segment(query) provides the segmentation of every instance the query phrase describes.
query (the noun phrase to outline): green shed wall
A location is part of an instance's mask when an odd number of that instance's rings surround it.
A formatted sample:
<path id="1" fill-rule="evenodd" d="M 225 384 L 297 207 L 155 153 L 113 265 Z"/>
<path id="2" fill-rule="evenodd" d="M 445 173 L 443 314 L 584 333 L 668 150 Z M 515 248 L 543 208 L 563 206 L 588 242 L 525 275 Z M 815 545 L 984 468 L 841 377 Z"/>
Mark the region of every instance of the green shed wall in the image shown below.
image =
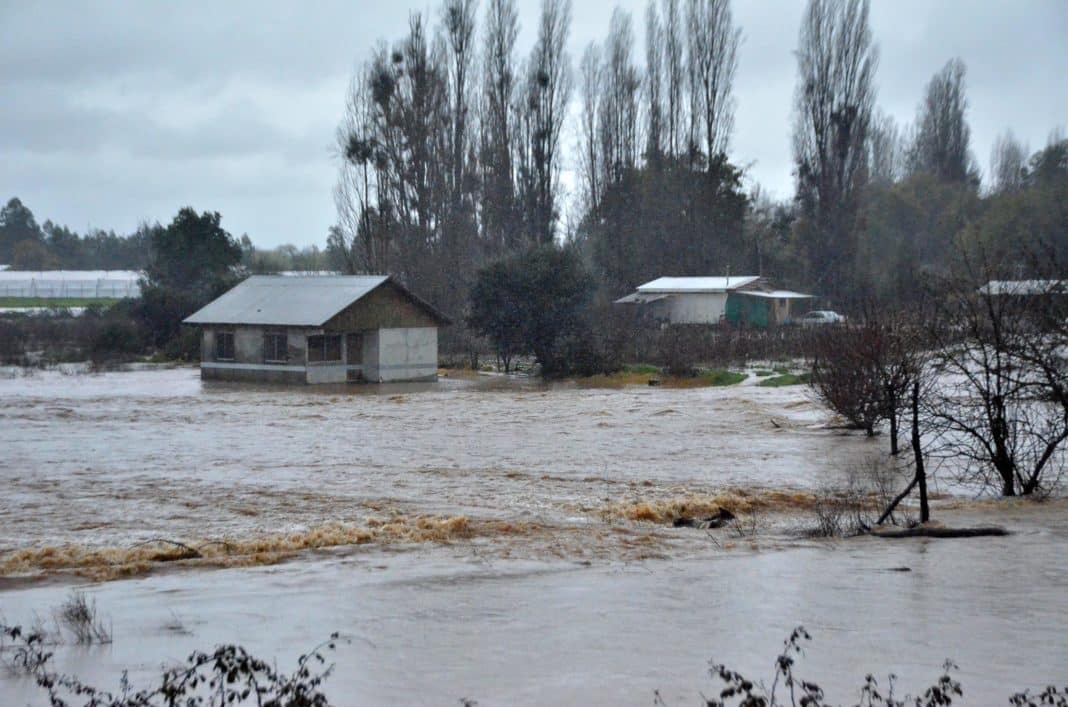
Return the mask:
<path id="1" fill-rule="evenodd" d="M 767 328 L 769 323 L 769 306 L 772 301 L 764 298 L 743 296 L 729 292 L 726 305 L 726 320 L 733 324 L 739 324 Z"/>

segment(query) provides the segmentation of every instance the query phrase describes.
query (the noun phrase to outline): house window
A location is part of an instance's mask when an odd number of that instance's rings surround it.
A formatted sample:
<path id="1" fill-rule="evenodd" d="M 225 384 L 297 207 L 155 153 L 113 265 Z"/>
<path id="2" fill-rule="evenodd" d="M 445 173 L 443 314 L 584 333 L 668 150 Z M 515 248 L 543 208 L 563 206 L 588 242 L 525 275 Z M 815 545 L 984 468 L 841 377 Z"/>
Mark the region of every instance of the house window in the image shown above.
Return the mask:
<path id="1" fill-rule="evenodd" d="M 341 335 L 314 335 L 308 337 L 308 360 L 310 363 L 333 362 L 341 362 Z"/>
<path id="2" fill-rule="evenodd" d="M 217 331 L 215 334 L 215 348 L 216 360 L 223 361 L 233 361 L 235 356 L 234 335 L 233 331 Z"/>
<path id="3" fill-rule="evenodd" d="M 264 335 L 264 360 L 268 363 L 285 363 L 288 359 L 288 347 L 287 334 L 284 332 L 266 332 Z"/>

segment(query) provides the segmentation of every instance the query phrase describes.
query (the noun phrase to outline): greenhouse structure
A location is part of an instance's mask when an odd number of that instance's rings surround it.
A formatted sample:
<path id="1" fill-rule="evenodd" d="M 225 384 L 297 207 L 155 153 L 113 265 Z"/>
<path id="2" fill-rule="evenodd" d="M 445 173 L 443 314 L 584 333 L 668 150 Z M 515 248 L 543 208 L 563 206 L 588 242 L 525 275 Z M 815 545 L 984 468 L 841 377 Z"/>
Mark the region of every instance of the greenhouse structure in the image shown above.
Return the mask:
<path id="1" fill-rule="evenodd" d="M 135 271 L 69 271 L 65 270 L 49 271 L 24 271 L 0 270 L 0 298 L 41 299 L 113 299 L 134 298 L 140 295 L 140 281 L 142 273 Z"/>

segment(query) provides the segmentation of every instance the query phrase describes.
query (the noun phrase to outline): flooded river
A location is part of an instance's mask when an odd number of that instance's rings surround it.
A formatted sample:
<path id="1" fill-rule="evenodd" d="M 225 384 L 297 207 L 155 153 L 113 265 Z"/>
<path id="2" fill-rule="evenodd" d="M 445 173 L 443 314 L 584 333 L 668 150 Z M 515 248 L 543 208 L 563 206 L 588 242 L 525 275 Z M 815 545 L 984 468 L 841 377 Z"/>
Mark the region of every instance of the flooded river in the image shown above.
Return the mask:
<path id="1" fill-rule="evenodd" d="M 864 673 L 894 671 L 905 689 L 932 683 L 945 657 L 957 661 L 969 704 L 1003 704 L 1010 691 L 1068 679 L 1068 505 L 941 503 L 943 519 L 1003 523 L 1017 532 L 1009 537 L 960 540 L 805 540 L 796 532 L 815 492 L 841 486 L 884 454 L 884 441 L 836 432 L 802 388 L 736 387 L 691 389 L 546 387 L 488 378 L 446 379 L 431 385 L 312 390 L 203 384 L 193 368 L 68 376 L 49 372 L 0 379 L 0 611 L 8 622 L 28 622 L 58 606 L 74 584 L 87 590 L 113 625 L 114 643 L 99 649 L 58 648 L 58 666 L 113 688 L 124 667 L 136 683 L 158 672 L 159 665 L 221 642 L 239 642 L 284 666 L 334 630 L 345 636 L 327 691 L 338 704 L 453 704 L 465 696 L 483 704 L 651 704 L 654 688 L 671 704 L 696 704 L 699 691 L 709 692 L 708 657 L 768 679 L 773 656 L 791 627 L 803 623 L 813 635 L 802 673 L 829 687 L 836 700 L 854 700 Z M 686 502 L 695 508 L 724 504 L 752 513 L 753 533 L 672 528 L 662 517 Z M 22 679 L 0 678 L 0 704 L 41 704 L 40 695 Z M 171 557 L 159 538 L 202 549 L 202 558 Z"/>

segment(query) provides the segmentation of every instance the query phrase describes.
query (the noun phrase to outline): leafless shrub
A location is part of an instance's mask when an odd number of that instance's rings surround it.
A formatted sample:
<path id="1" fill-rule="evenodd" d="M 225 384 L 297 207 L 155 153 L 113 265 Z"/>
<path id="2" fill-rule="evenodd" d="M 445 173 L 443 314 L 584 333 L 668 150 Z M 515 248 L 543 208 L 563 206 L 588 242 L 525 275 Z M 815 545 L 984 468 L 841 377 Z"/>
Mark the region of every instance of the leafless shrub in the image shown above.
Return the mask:
<path id="1" fill-rule="evenodd" d="M 810 529 L 809 534 L 814 537 L 840 537 L 845 534 L 844 530 L 846 526 L 845 517 L 849 509 L 847 504 L 842 497 L 834 494 L 823 494 L 818 496 L 813 508 L 813 512 L 815 519 L 815 525 Z"/>
<path id="2" fill-rule="evenodd" d="M 804 534 L 813 537 L 849 537 L 865 533 L 875 524 L 881 510 L 891 505 L 902 483 L 902 464 L 880 455 L 871 458 L 850 470 L 842 484 L 828 484 L 818 492 L 812 509 L 813 523 L 804 529 Z M 911 514 L 907 511 L 898 511 L 906 525 L 911 521 Z M 897 518 L 891 517 L 891 522 L 897 523 Z"/>
<path id="3" fill-rule="evenodd" d="M 62 628 L 67 630 L 74 638 L 77 644 L 84 645 L 110 643 L 112 639 L 110 630 L 98 615 L 95 600 L 91 600 L 82 592 L 72 592 L 59 608 L 56 613 L 56 623 Z"/>
<path id="4" fill-rule="evenodd" d="M 911 462 L 897 457 L 887 457 L 878 454 L 852 468 L 848 474 L 845 493 L 851 496 L 855 501 L 861 527 L 870 525 L 880 512 L 890 506 L 899 493 L 903 483 L 909 480 L 911 473 Z M 899 508 L 888 516 L 892 524 L 899 524 L 899 520 L 905 524 L 911 523 L 914 519 L 914 515 L 908 508 Z"/>
<path id="5" fill-rule="evenodd" d="M 948 284 L 949 296 L 943 300 L 937 332 L 949 332 L 936 353 L 944 383 L 928 403 L 929 413 L 944 434 L 940 456 L 963 461 L 960 474 L 967 481 L 977 482 L 1006 495 L 1039 495 L 1054 488 L 1063 470 L 1064 446 L 1068 436 L 1068 303 L 1061 280 L 993 281 L 998 270 L 979 254 L 980 263 L 965 254 L 966 274 Z M 1060 277 L 1054 266 L 1040 269 L 1035 270 L 1048 277 Z M 977 288 L 975 282 L 990 279 L 989 285 Z"/>
<path id="6" fill-rule="evenodd" d="M 882 313 L 873 305 L 868 307 L 870 313 L 854 323 L 820 328 L 811 334 L 812 370 L 810 383 L 817 398 L 832 410 L 847 420 L 851 427 L 864 430 L 870 437 L 875 434 L 877 425 L 884 421 L 889 422 L 891 455 L 899 453 L 899 420 L 908 407 L 910 389 L 924 376 L 927 365 L 928 336 L 923 325 L 923 317 L 914 312 L 906 316 Z"/>
<path id="7" fill-rule="evenodd" d="M 632 317 L 633 323 L 620 339 L 620 349 L 627 360 L 649 362 L 683 373 L 701 364 L 717 367 L 744 366 L 755 361 L 786 361 L 810 357 L 812 333 L 799 327 L 781 327 L 770 329 L 751 329 L 726 326 L 690 325 L 672 325 L 659 328 L 645 319 Z"/>
<path id="8" fill-rule="evenodd" d="M 732 532 L 739 538 L 751 538 L 755 537 L 768 527 L 768 523 L 764 515 L 754 510 L 747 513 L 738 513 L 729 526 Z"/>
<path id="9" fill-rule="evenodd" d="M 813 508 L 814 524 L 806 532 L 811 537 L 848 537 L 861 534 L 872 525 L 874 502 L 873 496 L 855 487 L 851 487 L 844 490 L 833 491 L 829 489 L 817 495 Z"/>

